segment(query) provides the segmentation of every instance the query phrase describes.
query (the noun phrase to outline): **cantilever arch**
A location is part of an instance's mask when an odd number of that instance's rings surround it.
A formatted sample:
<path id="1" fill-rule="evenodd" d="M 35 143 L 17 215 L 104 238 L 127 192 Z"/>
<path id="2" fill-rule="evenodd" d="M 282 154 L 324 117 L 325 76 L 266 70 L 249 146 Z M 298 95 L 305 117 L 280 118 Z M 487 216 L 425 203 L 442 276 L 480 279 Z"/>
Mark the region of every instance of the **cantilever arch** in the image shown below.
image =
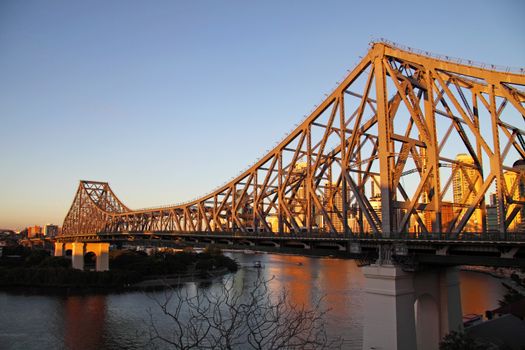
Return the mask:
<path id="1" fill-rule="evenodd" d="M 424 350 L 437 350 L 441 339 L 452 330 L 458 331 L 462 329 L 462 316 L 458 268 L 452 267 L 445 268 L 437 267 L 415 272 L 404 272 L 401 267 L 390 265 L 372 265 L 362 268 L 366 279 L 365 292 L 365 315 L 363 349 Z"/>

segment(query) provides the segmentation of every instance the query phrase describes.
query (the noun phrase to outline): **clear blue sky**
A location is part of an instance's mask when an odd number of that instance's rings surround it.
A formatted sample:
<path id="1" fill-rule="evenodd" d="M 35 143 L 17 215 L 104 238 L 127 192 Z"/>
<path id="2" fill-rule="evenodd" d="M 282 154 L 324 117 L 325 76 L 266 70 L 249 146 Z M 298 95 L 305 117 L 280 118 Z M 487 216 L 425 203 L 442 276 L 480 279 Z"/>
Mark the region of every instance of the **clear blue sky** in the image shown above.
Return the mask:
<path id="1" fill-rule="evenodd" d="M 21 228 L 31 224 L 62 223 L 80 179 L 108 181 L 119 197 L 132 208 L 167 204 L 192 198 L 206 192 L 234 176 L 270 148 L 322 99 L 367 50 L 370 40 L 381 37 L 413 47 L 442 54 L 509 66 L 525 66 L 525 1 L 360 1 L 70 1 L 2 0 L 0 4 L 0 227 Z"/>

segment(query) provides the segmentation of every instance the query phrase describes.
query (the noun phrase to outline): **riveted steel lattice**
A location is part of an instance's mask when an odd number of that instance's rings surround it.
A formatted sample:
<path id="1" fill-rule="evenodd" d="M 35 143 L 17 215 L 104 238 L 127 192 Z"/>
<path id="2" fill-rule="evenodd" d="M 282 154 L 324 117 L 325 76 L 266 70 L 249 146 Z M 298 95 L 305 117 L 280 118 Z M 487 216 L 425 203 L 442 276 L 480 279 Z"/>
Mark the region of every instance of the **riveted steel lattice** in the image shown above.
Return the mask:
<path id="1" fill-rule="evenodd" d="M 273 149 L 247 170 L 226 185 L 194 201 L 178 205 L 142 210 L 130 210 L 119 201 L 106 183 L 82 181 L 63 227 L 63 235 L 95 234 L 101 232 L 188 232 L 195 231 L 236 232 L 364 232 L 388 234 L 410 231 L 455 233 L 469 231 L 486 232 L 488 211 L 496 212 L 496 231 L 506 232 L 517 217 L 525 219 L 525 166 L 525 109 L 525 74 L 498 71 L 430 56 L 403 49 L 389 43 L 374 43 L 367 55 L 314 111 Z M 492 205 L 487 200 L 493 192 Z"/>

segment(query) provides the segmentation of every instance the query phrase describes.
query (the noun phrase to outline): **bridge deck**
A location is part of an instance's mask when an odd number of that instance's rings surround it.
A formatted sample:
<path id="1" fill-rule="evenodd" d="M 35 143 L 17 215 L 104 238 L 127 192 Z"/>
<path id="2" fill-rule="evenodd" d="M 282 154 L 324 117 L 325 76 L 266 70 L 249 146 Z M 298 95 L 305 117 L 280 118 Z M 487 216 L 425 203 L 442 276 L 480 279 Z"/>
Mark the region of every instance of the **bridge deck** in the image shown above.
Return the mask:
<path id="1" fill-rule="evenodd" d="M 128 233 L 100 233 L 96 235 L 74 236 L 61 236 L 58 241 L 65 242 L 77 241 L 90 242 L 112 242 L 116 243 L 131 242 L 135 244 L 154 245 L 197 245 L 204 246 L 210 244 L 215 244 L 238 249 L 248 248 L 267 250 L 270 246 L 274 252 L 289 252 L 292 248 L 297 253 L 325 250 L 338 252 L 343 256 L 373 259 L 377 258 L 379 251 L 391 251 L 392 255 L 398 257 L 397 261 L 417 260 L 417 262 L 432 265 L 472 265 L 525 267 L 525 239 L 524 235 L 477 234 L 443 235 L 393 235 L 389 238 L 378 235 L 330 234 L 283 234 L 227 232 L 216 233 L 204 232 L 158 232 L 152 233 L 138 232 Z"/>

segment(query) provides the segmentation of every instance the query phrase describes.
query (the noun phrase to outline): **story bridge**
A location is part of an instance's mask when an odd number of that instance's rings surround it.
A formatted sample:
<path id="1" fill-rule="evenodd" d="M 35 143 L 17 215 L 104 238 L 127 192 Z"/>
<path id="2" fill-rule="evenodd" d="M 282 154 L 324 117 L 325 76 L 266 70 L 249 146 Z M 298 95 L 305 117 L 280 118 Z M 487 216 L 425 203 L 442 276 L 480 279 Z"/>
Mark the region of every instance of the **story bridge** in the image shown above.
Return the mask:
<path id="1" fill-rule="evenodd" d="M 365 328 L 365 347 L 404 348 L 435 348 L 441 336 L 462 326 L 457 272 L 454 268 L 436 267 L 410 273 L 393 264 L 391 256 L 435 256 L 427 265 L 479 264 L 523 266 L 525 243 L 525 72 L 430 54 L 383 41 L 372 44 L 367 54 L 326 99 L 273 149 L 228 183 L 195 200 L 170 206 L 133 210 L 122 203 L 105 182 L 81 181 L 57 243 L 56 254 L 61 255 L 68 246 L 73 248 L 73 263 L 89 249 L 97 250 L 102 262 L 96 268 L 107 269 L 104 255 L 109 241 L 142 238 L 201 240 L 256 244 L 269 243 L 277 246 L 294 242 L 307 247 L 329 243 L 356 254 L 368 249 L 379 251 L 377 264 L 364 268 L 367 285 L 367 316 Z M 414 315 L 414 300 L 420 301 L 419 311 Z M 377 340 L 378 331 L 388 335 Z M 385 315 L 385 307 L 395 312 Z"/>

